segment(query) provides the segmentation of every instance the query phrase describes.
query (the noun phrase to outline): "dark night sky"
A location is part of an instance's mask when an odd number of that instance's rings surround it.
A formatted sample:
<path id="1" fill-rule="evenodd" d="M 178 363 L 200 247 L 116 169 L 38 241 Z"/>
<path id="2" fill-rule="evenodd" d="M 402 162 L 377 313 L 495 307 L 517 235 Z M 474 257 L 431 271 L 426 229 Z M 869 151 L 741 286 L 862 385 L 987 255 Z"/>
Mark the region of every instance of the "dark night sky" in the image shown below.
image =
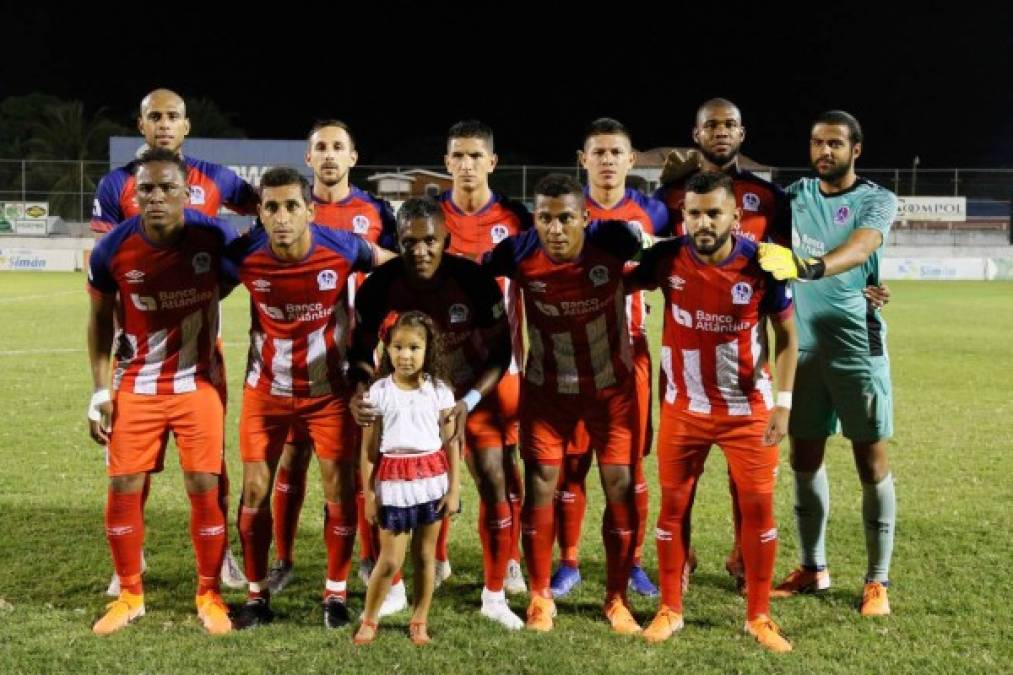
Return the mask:
<path id="1" fill-rule="evenodd" d="M 841 107 L 861 119 L 867 136 L 864 167 L 907 167 L 918 154 L 924 167 L 1013 166 L 1013 12 L 966 9 L 971 3 L 921 3 L 916 14 L 886 7 L 886 3 L 821 10 L 812 1 L 797 11 L 777 2 L 777 12 L 745 11 L 726 1 L 673 17 L 631 2 L 616 16 L 575 9 L 568 15 L 541 16 L 505 3 L 423 14 L 388 2 L 383 16 L 356 17 L 350 27 L 336 8 L 315 14 L 247 9 L 214 15 L 194 5 L 129 5 L 130 11 L 103 10 L 103 17 L 52 16 L 35 7 L 4 6 L 4 62 L 0 97 L 42 91 L 128 115 L 146 90 L 168 85 L 185 96 L 211 97 L 254 138 L 300 138 L 314 118 L 337 116 L 349 121 L 359 139 L 361 163 L 392 161 L 438 163 L 443 132 L 457 119 L 474 116 L 490 123 L 496 131 L 501 162 L 571 163 L 585 123 L 602 114 L 617 117 L 632 127 L 638 148 L 687 143 L 695 107 L 709 96 L 726 96 L 740 105 L 748 132 L 745 152 L 761 161 L 782 166 L 804 166 L 809 120 L 822 109 Z M 166 29 L 169 21 L 198 15 L 202 28 Z M 511 19 L 486 14 L 492 8 Z"/>

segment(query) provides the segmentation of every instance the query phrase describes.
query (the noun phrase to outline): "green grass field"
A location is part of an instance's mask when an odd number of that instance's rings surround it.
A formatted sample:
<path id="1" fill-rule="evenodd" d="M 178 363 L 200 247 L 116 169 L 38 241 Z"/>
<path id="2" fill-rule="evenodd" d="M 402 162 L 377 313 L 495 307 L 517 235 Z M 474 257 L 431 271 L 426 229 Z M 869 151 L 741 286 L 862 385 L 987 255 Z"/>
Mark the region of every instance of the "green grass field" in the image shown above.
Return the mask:
<path id="1" fill-rule="evenodd" d="M 721 567 L 731 534 L 724 461 L 715 451 L 698 493 L 693 536 L 701 560 L 686 600 L 687 628 L 666 644 L 652 648 L 639 639 L 612 635 L 600 615 L 604 557 L 599 535 L 601 490 L 593 484 L 583 543 L 583 586 L 560 604 L 556 629 L 552 634 L 506 633 L 477 615 L 481 558 L 475 526 L 476 496 L 472 485 L 465 488 L 465 513 L 455 521 L 451 551 L 455 575 L 436 593 L 430 627 L 435 645 L 420 651 L 405 638 L 406 614 L 384 624 L 377 644 L 353 649 L 349 630 L 324 631 L 319 607 L 324 561 L 320 489 L 314 484 L 307 499 L 297 546 L 297 580 L 273 602 L 279 618 L 269 627 L 216 639 L 205 636 L 193 612 L 194 569 L 187 531 L 188 506 L 173 449 L 165 473 L 156 477 L 148 507 L 146 614 L 136 625 L 104 640 L 92 636 L 89 626 L 103 609 L 111 565 L 102 530 L 106 483 L 102 450 L 88 439 L 84 414 L 90 391 L 84 331 L 87 302 L 83 274 L 3 273 L 0 280 L 0 401 L 5 411 L 0 429 L 0 672 L 106 671 L 111 672 L 486 672 L 509 673 L 678 672 L 1010 672 L 1013 668 L 1013 551 L 1010 520 L 1013 491 L 1010 420 L 1013 416 L 1013 284 L 894 282 L 893 301 L 886 311 L 894 378 L 897 434 L 890 449 L 900 505 L 890 594 L 894 615 L 881 620 L 863 619 L 856 613 L 865 566 L 859 487 L 848 448 L 836 438 L 827 456 L 832 488 L 832 511 L 828 542 L 834 588 L 825 596 L 778 601 L 772 611 L 796 646 L 789 656 L 771 656 L 741 634 L 744 606 Z M 225 303 L 225 332 L 232 397 L 227 432 L 230 471 L 236 486 L 241 473 L 237 440 L 239 397 L 248 318 L 243 291 Z M 785 445 L 777 501 L 781 546 L 776 575 L 781 578 L 797 561 L 791 480 Z M 634 597 L 637 618 L 649 620 L 655 602 Z M 644 565 L 654 574 L 656 555 L 649 526 Z M 362 585 L 352 578 L 350 606 L 362 609 Z M 512 606 L 522 614 L 527 598 L 514 598 Z M 660 314 L 654 313 L 652 334 L 656 344 Z M 656 517 L 656 488 L 652 493 L 651 524 Z M 230 592 L 227 601 L 241 601 L 242 593 Z M 232 549 L 240 553 L 233 528 Z"/>

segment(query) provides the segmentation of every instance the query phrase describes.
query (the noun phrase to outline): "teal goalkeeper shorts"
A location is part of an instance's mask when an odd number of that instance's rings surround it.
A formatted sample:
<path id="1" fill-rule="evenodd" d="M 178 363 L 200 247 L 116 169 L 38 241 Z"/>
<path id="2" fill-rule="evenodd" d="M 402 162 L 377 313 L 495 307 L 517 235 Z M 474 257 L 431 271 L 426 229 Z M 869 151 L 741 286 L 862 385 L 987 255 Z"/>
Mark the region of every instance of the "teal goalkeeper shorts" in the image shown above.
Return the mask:
<path id="1" fill-rule="evenodd" d="M 789 428 L 791 436 L 801 439 L 813 439 L 829 437 L 841 430 L 844 436 L 853 442 L 868 443 L 890 438 L 893 432 L 893 408 L 888 356 L 846 355 L 827 356 L 811 351 L 800 351 L 793 389 L 793 403 Z"/>

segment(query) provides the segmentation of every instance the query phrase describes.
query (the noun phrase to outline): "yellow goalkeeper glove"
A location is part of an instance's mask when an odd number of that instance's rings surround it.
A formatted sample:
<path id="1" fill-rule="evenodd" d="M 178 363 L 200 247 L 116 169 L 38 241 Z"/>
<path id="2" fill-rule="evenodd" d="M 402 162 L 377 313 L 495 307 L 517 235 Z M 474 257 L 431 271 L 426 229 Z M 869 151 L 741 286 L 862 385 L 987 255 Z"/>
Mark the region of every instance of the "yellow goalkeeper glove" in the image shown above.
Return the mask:
<path id="1" fill-rule="evenodd" d="M 768 243 L 760 243 L 758 249 L 758 261 L 762 269 L 770 273 L 778 280 L 815 280 L 824 276 L 825 270 L 825 264 L 822 258 L 816 257 L 803 260 L 790 249 L 776 244 Z"/>

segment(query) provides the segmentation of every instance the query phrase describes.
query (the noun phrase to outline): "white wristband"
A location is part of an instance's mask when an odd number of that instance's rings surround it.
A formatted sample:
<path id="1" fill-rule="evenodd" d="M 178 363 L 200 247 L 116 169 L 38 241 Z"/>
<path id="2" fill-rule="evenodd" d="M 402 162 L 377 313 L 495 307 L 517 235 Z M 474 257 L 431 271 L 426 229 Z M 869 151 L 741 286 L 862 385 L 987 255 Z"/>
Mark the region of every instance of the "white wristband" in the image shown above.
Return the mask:
<path id="1" fill-rule="evenodd" d="M 782 391 L 777 393 L 776 400 L 776 406 L 790 410 L 792 407 L 792 391 Z"/>
<path id="2" fill-rule="evenodd" d="M 471 389 L 460 399 L 465 402 L 468 413 L 471 413 L 481 400 L 482 396 L 480 392 L 475 389 Z"/>
<path id="3" fill-rule="evenodd" d="M 107 387 L 94 392 L 90 400 L 87 413 L 87 417 L 90 421 L 97 422 L 101 420 L 101 414 L 98 407 L 111 401 L 110 391 Z"/>

